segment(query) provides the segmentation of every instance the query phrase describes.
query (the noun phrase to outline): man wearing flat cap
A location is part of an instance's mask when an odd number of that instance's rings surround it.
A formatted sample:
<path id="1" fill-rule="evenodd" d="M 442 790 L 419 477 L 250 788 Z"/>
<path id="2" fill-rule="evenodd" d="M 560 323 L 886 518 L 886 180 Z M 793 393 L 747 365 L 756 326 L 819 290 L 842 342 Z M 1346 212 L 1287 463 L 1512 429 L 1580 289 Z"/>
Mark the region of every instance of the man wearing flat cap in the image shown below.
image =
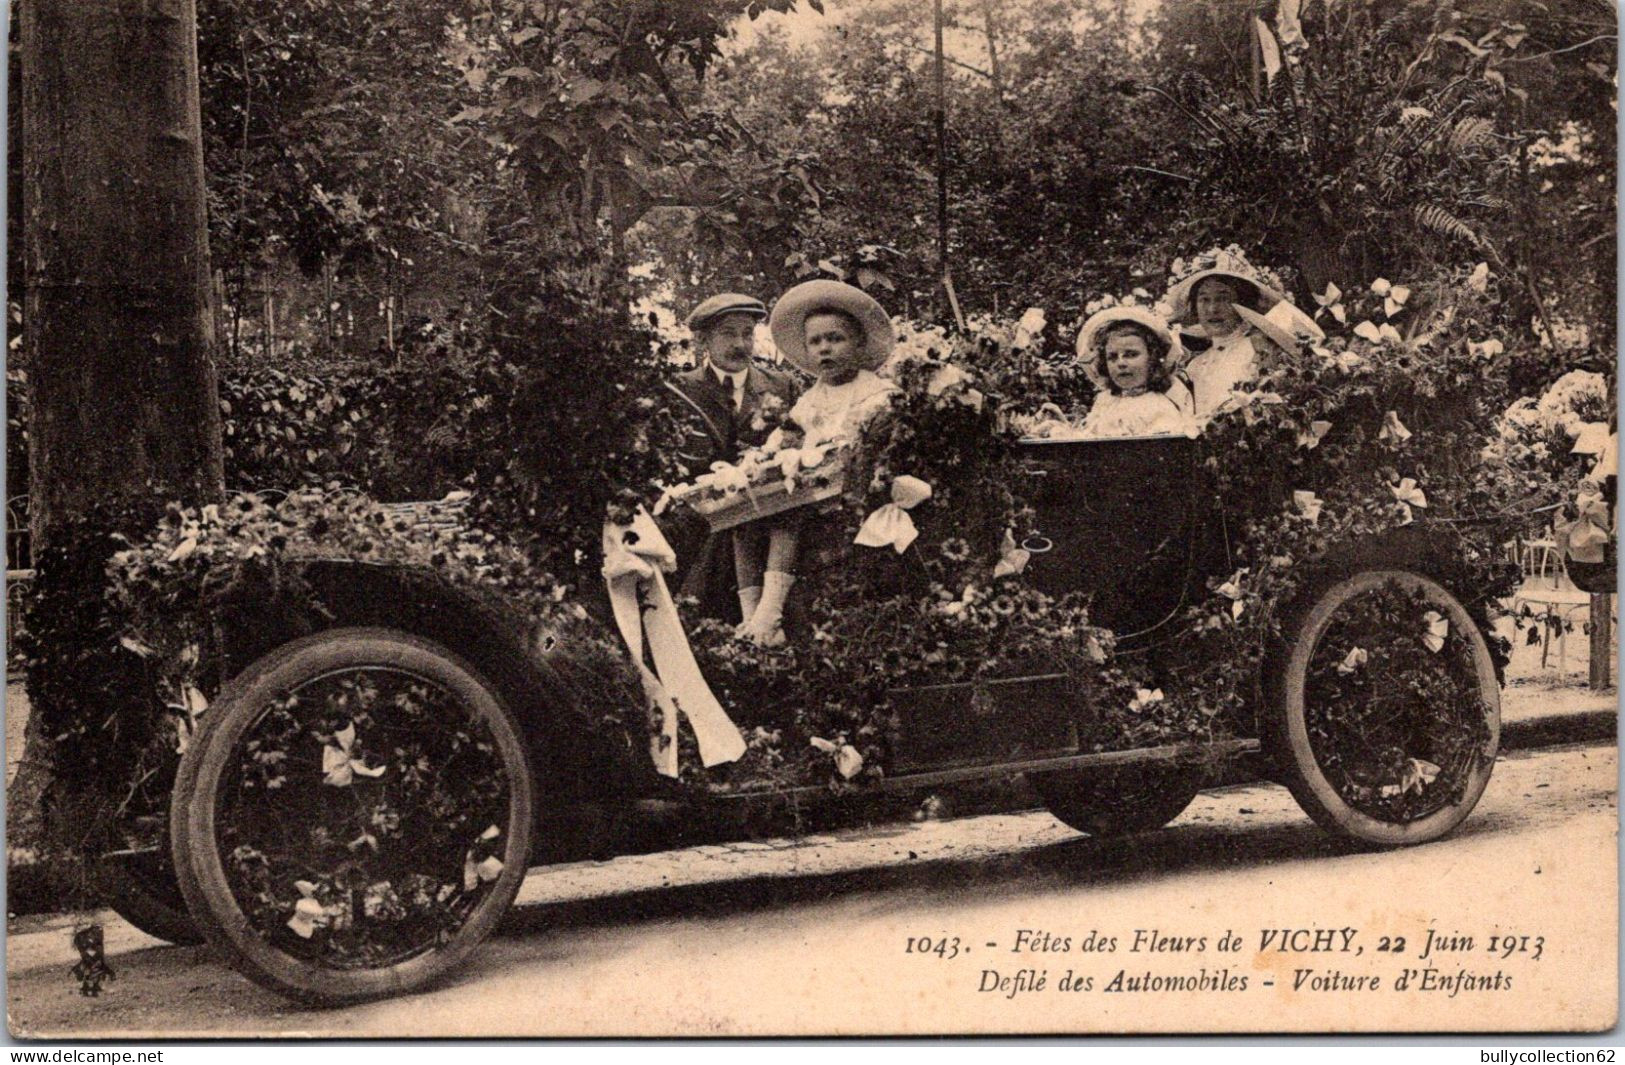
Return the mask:
<path id="1" fill-rule="evenodd" d="M 762 444 L 777 420 L 764 418 L 765 408 L 776 404 L 787 411 L 800 391 L 789 375 L 755 364 L 755 327 L 768 316 L 763 302 L 744 294 L 726 293 L 708 298 L 693 309 L 686 321 L 694 340 L 697 366 L 667 382 L 665 386 L 679 398 L 678 411 L 688 414 L 680 457 L 691 478 L 707 472 L 715 461 L 735 462 L 744 449 Z M 728 614 L 728 589 L 734 585 L 730 551 L 751 554 L 765 550 L 765 545 L 751 542 L 763 533 L 747 526 L 733 536 L 718 536 L 684 578 L 683 593 L 699 599 L 706 614 Z M 748 617 L 761 588 L 738 589 L 742 612 Z"/>
<path id="2" fill-rule="evenodd" d="M 766 403 L 781 402 L 785 409 L 796 399 L 797 389 L 788 375 L 756 365 L 754 358 L 756 324 L 768 317 L 763 302 L 742 294 L 724 293 L 701 302 L 686 319 L 694 340 L 697 365 L 667 384 L 684 402 L 679 406 L 691 416 L 681 457 L 691 477 L 707 472 L 714 461 L 735 461 L 744 449 L 762 443 L 771 429 L 760 416 Z"/>

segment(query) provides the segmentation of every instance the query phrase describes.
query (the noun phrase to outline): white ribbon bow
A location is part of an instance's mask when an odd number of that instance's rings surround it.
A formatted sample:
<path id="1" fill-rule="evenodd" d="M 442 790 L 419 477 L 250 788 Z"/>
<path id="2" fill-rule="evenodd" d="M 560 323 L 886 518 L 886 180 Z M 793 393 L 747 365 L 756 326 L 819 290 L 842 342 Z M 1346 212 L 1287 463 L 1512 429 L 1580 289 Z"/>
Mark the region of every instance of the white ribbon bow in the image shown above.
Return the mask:
<path id="1" fill-rule="evenodd" d="M 1394 285 L 1385 279 L 1379 278 L 1370 286 L 1373 293 L 1384 298 L 1384 313 L 1386 317 L 1393 317 L 1403 308 L 1410 295 L 1410 289 L 1405 286 Z"/>
<path id="2" fill-rule="evenodd" d="M 843 779 L 850 780 L 860 772 L 863 766 L 862 754 L 850 744 L 840 744 L 818 737 L 810 737 L 809 742 L 811 746 L 832 756 L 836 770 Z"/>
<path id="3" fill-rule="evenodd" d="M 385 771 L 385 767 L 370 767 L 354 755 L 356 732 L 355 724 L 351 722 L 333 734 L 332 741 L 323 745 L 322 756 L 323 783 L 339 787 L 351 786 L 356 776 L 378 779 Z"/>
<path id="4" fill-rule="evenodd" d="M 1423 615 L 1428 627 L 1421 637 L 1424 644 L 1430 652 L 1437 653 L 1442 649 L 1450 630 L 1449 621 L 1436 611 L 1430 610 Z"/>
<path id="5" fill-rule="evenodd" d="M 1015 542 L 1011 530 L 1006 529 L 1001 545 L 1001 556 L 993 572 L 994 579 L 1021 574 L 1030 560 L 1031 552 L 1018 546 Z"/>
<path id="6" fill-rule="evenodd" d="M 892 502 L 879 507 L 865 519 L 854 540 L 857 545 L 872 547 L 891 546 L 901 555 L 918 537 L 918 529 L 907 511 L 932 496 L 931 485 L 915 477 L 904 475 L 894 479 L 890 487 Z"/>
<path id="7" fill-rule="evenodd" d="M 1576 501 L 1577 516 L 1574 522 L 1562 530 L 1566 535 L 1569 556 L 1578 562 L 1599 563 L 1605 560 L 1606 546 L 1611 538 L 1610 527 L 1611 523 L 1609 510 L 1602 496 L 1594 492 L 1581 492 Z"/>
<path id="8" fill-rule="evenodd" d="M 1346 310 L 1341 301 L 1342 292 L 1335 284 L 1328 282 L 1325 292 L 1314 297 L 1318 307 L 1314 316 L 1318 317 L 1323 312 L 1328 312 L 1341 324 L 1346 324 Z"/>
<path id="9" fill-rule="evenodd" d="M 1164 695 L 1160 688 L 1152 689 L 1138 688 L 1134 697 L 1129 704 L 1129 709 L 1136 712 L 1145 710 L 1153 705 L 1164 701 Z"/>
<path id="10" fill-rule="evenodd" d="M 1307 430 L 1298 432 L 1297 445 L 1303 448 L 1312 450 L 1320 444 L 1321 440 L 1332 427 L 1332 422 L 1324 420 L 1313 420 Z"/>
<path id="11" fill-rule="evenodd" d="M 1386 322 L 1379 326 L 1368 320 L 1359 323 L 1353 329 L 1354 334 L 1372 343 L 1389 342 L 1395 344 L 1403 344 L 1403 338 L 1396 328 Z"/>
<path id="12" fill-rule="evenodd" d="M 660 774 L 678 776 L 677 730 L 679 713 L 687 718 L 696 738 L 702 763 L 707 767 L 736 760 L 747 750 L 744 738 L 716 699 L 698 668 L 663 576 L 675 568 L 675 554 L 649 514 L 641 507 L 628 526 L 606 524 L 603 531 L 604 573 L 617 626 L 632 656 L 651 707 L 658 707 L 662 715 L 662 731 L 651 739 L 651 755 Z M 655 668 L 651 670 L 644 660 L 645 637 Z"/>
<path id="13" fill-rule="evenodd" d="M 1403 443 L 1414 435 L 1401 421 L 1396 411 L 1390 410 L 1385 413 L 1383 427 L 1378 436 L 1379 440 L 1397 445 Z"/>
<path id="14" fill-rule="evenodd" d="M 1232 601 L 1231 611 L 1233 620 L 1238 620 L 1245 609 L 1244 594 L 1242 590 L 1242 582 L 1249 569 L 1243 567 L 1216 589 L 1216 593 Z"/>
<path id="15" fill-rule="evenodd" d="M 1401 505 L 1405 516 L 1402 524 L 1410 524 L 1413 518 L 1411 507 L 1427 508 L 1428 504 L 1425 494 L 1414 478 L 1407 477 L 1395 484 L 1391 484 L 1390 489 L 1396 499 Z"/>

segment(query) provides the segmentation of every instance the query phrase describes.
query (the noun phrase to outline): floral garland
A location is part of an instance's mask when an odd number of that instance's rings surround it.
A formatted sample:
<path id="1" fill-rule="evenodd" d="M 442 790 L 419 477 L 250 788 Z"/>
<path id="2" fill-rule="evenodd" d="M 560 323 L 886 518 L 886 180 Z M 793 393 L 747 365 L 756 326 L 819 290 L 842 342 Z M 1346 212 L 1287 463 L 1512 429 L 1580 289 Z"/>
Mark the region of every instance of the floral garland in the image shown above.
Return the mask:
<path id="1" fill-rule="evenodd" d="M 172 506 L 150 537 L 115 553 L 108 564 L 110 606 L 123 625 L 117 639 L 123 653 L 146 664 L 149 679 L 169 717 L 169 728 L 156 730 L 161 742 L 147 756 L 149 764 L 168 760 L 185 747 L 200 715 L 207 711 L 225 665 L 214 622 L 236 602 L 245 621 L 282 612 L 318 617 L 327 610 L 304 576 L 305 566 L 313 560 L 346 559 L 393 566 L 433 575 L 450 586 L 501 597 L 538 628 L 577 647 L 580 661 L 595 668 L 574 687 L 585 711 L 608 724 L 642 727 L 632 679 L 611 645 L 565 587 L 521 549 L 467 524 L 460 497 L 413 509 L 382 505 L 361 495 L 335 488 L 298 491 L 273 504 L 249 493 L 198 509 Z"/>
<path id="2" fill-rule="evenodd" d="M 1353 296 L 1330 288 L 1317 299 L 1318 317 L 1344 327 L 1321 343 L 1289 354 L 1204 435 L 1205 470 L 1234 530 L 1234 569 L 1210 581 L 1210 597 L 1190 608 L 1177 632 L 1127 676 L 1107 633 L 1089 626 L 1083 602 L 1048 600 L 1009 572 L 1007 530 L 1023 523 L 1013 431 L 1002 428 L 990 398 L 1003 397 L 997 373 L 972 376 L 958 364 L 1011 365 L 1028 353 L 1011 342 L 1021 334 L 1031 343 L 1040 315 L 1030 315 L 1025 329 L 983 327 L 962 339 L 919 331 L 891 369 L 903 391 L 894 415 L 863 441 L 874 474 L 844 511 L 848 530 L 884 501 L 891 482 L 903 474 L 932 483 L 934 497 L 917 510 L 924 533 L 902 560 L 860 554 L 823 569 L 806 595 L 807 645 L 774 654 L 735 645 L 722 628 L 701 626 L 697 639 L 707 672 L 730 706 L 763 709 L 746 767 L 729 777 L 728 786 L 876 777 L 899 727 L 890 694 L 913 683 L 947 683 L 1062 661 L 1088 712 L 1101 720 L 1100 747 L 1127 747 L 1219 736 L 1257 711 L 1261 670 L 1282 647 L 1282 622 L 1336 569 L 1339 550 L 1400 537 L 1388 561 L 1439 578 L 1487 627 L 1517 579 L 1501 548 L 1521 501 L 1504 469 L 1484 458 L 1513 357 L 1494 336 L 1494 303 L 1481 271 L 1406 286 L 1381 279 Z M 1456 670 L 1447 720 L 1460 726 L 1439 748 L 1470 746 L 1482 721 L 1469 674 Z M 1383 668 L 1411 668 L 1371 640 Z M 1418 614 L 1406 638 L 1424 636 L 1429 621 Z M 1424 802 L 1413 779 L 1406 802 Z M 802 706 L 809 691 L 820 692 L 819 706 Z M 1317 657 L 1314 683 L 1330 668 Z"/>
<path id="3" fill-rule="evenodd" d="M 1448 277 L 1428 286 L 1399 286 L 1382 279 L 1354 297 L 1330 290 L 1318 300 L 1323 318 L 1357 322 L 1349 331 L 1287 356 L 1252 391 L 1239 411 L 1210 425 L 1204 441 L 1210 475 L 1234 526 L 1235 570 L 1210 582 L 1211 597 L 1193 607 L 1172 649 L 1170 684 L 1200 700 L 1208 714 L 1244 714 L 1260 704 L 1259 673 L 1285 650 L 1284 625 L 1327 582 L 1348 575 L 1347 551 L 1378 551 L 1362 565 L 1417 570 L 1453 591 L 1486 633 L 1518 582 L 1518 570 L 1502 548 L 1527 505 L 1504 469 L 1483 457 L 1511 360 L 1501 344 L 1484 341 L 1493 309 L 1482 288 Z M 1372 762 L 1331 768 L 1345 784 L 1345 797 L 1402 818 L 1418 816 L 1462 781 L 1454 758 L 1481 745 L 1485 717 L 1461 633 L 1438 633 L 1439 619 L 1390 596 L 1356 604 L 1338 624 L 1360 631 L 1357 638 L 1339 629 L 1325 634 L 1309 666 L 1310 729 L 1318 737 L 1334 727 L 1319 708 L 1366 706 L 1363 686 L 1376 672 L 1416 695 L 1407 710 L 1433 734 L 1433 759 L 1413 759 L 1400 742 L 1379 744 Z M 1491 654 L 1505 663 L 1506 642 L 1491 637 Z M 1441 658 L 1428 645 L 1443 638 L 1450 645 Z"/>
<path id="4" fill-rule="evenodd" d="M 724 789 L 770 789 L 879 780 L 899 741 L 898 691 L 1062 671 L 1081 713 L 1104 723 L 1090 744 L 1104 748 L 1182 742 L 1223 735 L 1255 711 L 1259 671 L 1279 644 L 1282 616 L 1319 578 L 1325 558 L 1341 545 L 1409 530 L 1419 564 L 1457 589 L 1481 589 L 1467 606 L 1487 620 L 1512 578 L 1498 545 L 1517 494 L 1488 443 L 1512 356 L 1491 335 L 1493 301 L 1476 274 L 1409 286 L 1380 281 L 1356 297 L 1330 289 L 1317 299 L 1318 317 L 1354 326 L 1282 361 L 1202 442 L 1209 477 L 1234 529 L 1234 569 L 1217 577 L 1156 658 L 1113 659 L 1113 636 L 1091 623 L 1084 596 L 1048 597 L 1022 582 L 1024 559 L 1011 530 L 1030 527 L 1014 430 L 999 408 L 1033 409 L 1037 381 L 1062 381 L 1077 363 L 1045 350 L 1048 325 L 1036 310 L 1012 326 L 980 322 L 965 336 L 908 326 L 887 371 L 900 389 L 892 408 L 846 453 L 760 455 L 736 471 L 720 471 L 701 487 L 700 506 L 717 505 L 764 486 L 840 488 L 818 507 L 793 605 L 791 646 L 770 652 L 736 641 L 727 625 L 691 620 L 690 633 L 704 675 L 747 736 L 746 756 L 732 767 L 702 770 L 682 740 L 684 778 Z M 130 650 L 162 662 L 177 718 L 188 718 L 206 698 L 197 682 L 201 628 L 171 625 L 247 569 L 292 588 L 298 573 L 283 563 L 310 552 L 396 560 L 500 591 L 541 617 L 585 621 L 566 588 L 488 535 L 452 528 L 425 537 L 400 535 L 389 512 L 358 498 L 299 492 L 274 509 L 249 497 L 200 512 L 173 511 L 156 538 L 114 559 Z M 919 534 L 901 550 L 853 545 L 859 531 L 909 483 L 931 486 L 908 513 Z M 593 698 L 598 721 L 637 734 L 650 726 L 620 678 Z"/>
<path id="5" fill-rule="evenodd" d="M 1025 474 L 1016 450 L 1017 433 L 1003 424 L 992 393 L 1000 376 L 976 374 L 967 364 L 1011 365 L 1030 355 L 1044 323 L 1031 314 L 1013 330 L 983 327 L 963 338 L 905 326 L 901 348 L 886 369 L 900 389 L 889 413 L 872 423 L 847 457 L 846 491 L 814 517 L 820 534 L 801 537 L 817 547 L 803 562 L 789 647 L 767 651 L 734 639 L 730 627 L 706 620 L 691 626 L 691 638 L 710 686 L 747 732 L 748 752 L 737 766 L 706 771 L 685 751 L 684 776 L 717 789 L 766 791 L 820 785 L 842 790 L 880 781 L 903 740 L 902 693 L 924 686 L 1063 673 L 1077 718 L 1098 722 L 1087 743 L 1099 750 L 1207 739 L 1221 734 L 1224 727 L 1183 700 L 1149 686 L 1149 677 L 1112 661 L 1112 634 L 1090 622 L 1085 595 L 1051 598 L 1022 581 L 1027 554 L 1015 544 L 1012 529 L 1030 527 L 1029 511 L 1019 494 Z M 910 524 L 918 533 L 901 548 L 852 546 L 897 497 L 898 485 L 929 484 L 929 499 L 915 492 Z"/>
<path id="6" fill-rule="evenodd" d="M 844 452 L 766 454 L 701 486 L 698 505 L 727 507 L 755 490 L 836 489 L 811 515 L 789 647 L 769 651 L 734 639 L 730 626 L 700 620 L 689 631 L 705 677 L 746 733 L 746 754 L 735 763 L 704 770 L 685 731 L 678 741 L 683 778 L 720 791 L 851 790 L 880 782 L 904 741 L 905 693 L 921 687 L 1060 673 L 1086 749 L 1109 750 L 1199 742 L 1249 728 L 1264 667 L 1282 651 L 1283 624 L 1337 568 L 1347 545 L 1400 538 L 1399 558 L 1456 591 L 1476 621 L 1490 622 L 1518 577 L 1500 547 L 1526 504 L 1533 435 L 1566 435 L 1611 418 L 1605 382 L 1569 375 L 1542 400 L 1501 416 L 1515 352 L 1497 338 L 1487 279 L 1475 273 L 1407 286 L 1380 280 L 1354 297 L 1330 288 L 1316 299 L 1319 317 L 1350 328 L 1311 348 L 1288 353 L 1201 441 L 1206 474 L 1232 528 L 1233 563 L 1150 654 L 1118 655 L 1112 633 L 1092 624 L 1085 595 L 1047 596 L 1022 580 L 1026 557 L 1012 530 L 1031 527 L 1015 430 L 999 408 L 1035 411 L 1049 387 L 1086 399 L 1073 357 L 1046 350 L 1047 322 L 1034 310 L 1012 327 L 980 322 L 965 336 L 909 327 L 887 371 L 900 389 L 892 408 Z M 296 955 L 370 965 L 453 932 L 502 875 L 504 795 L 488 729 L 414 685 L 392 687 L 369 674 L 291 693 L 256 723 L 227 781 L 234 796 L 274 796 L 232 821 L 227 874 L 258 932 Z M 248 495 L 196 511 L 173 507 L 151 537 L 114 554 L 108 573 L 122 651 L 145 668 L 175 728 L 155 731 L 154 759 L 171 759 L 208 707 L 220 661 L 209 618 L 232 595 L 322 608 L 301 570 L 310 558 L 347 557 L 424 569 L 457 586 L 497 592 L 572 646 L 582 710 L 638 750 L 653 727 L 621 654 L 533 555 L 455 520 L 425 522 L 350 493 L 308 490 L 273 505 Z M 1419 818 L 1455 799 L 1488 727 L 1467 638 L 1427 603 L 1383 587 L 1327 629 L 1308 663 L 1308 729 L 1328 775 L 1351 805 L 1391 821 Z M 1394 678 L 1425 743 L 1371 711 Z M 409 838 L 439 856 L 433 876 L 391 866 Z M 386 740 L 374 709 L 387 703 L 392 721 L 440 723 Z"/>

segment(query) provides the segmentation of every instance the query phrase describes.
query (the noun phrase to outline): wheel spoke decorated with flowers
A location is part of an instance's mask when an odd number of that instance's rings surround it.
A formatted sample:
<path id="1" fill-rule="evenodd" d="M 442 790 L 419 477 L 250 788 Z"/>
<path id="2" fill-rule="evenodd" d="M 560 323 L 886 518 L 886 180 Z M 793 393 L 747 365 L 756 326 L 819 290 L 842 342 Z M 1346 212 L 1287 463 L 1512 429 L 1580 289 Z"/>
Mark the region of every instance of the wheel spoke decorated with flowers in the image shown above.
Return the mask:
<path id="1" fill-rule="evenodd" d="M 1482 635 L 1461 603 L 1435 582 L 1404 571 L 1366 571 L 1335 583 L 1320 594 L 1290 629 L 1293 642 L 1284 667 L 1274 735 L 1288 783 L 1311 816 L 1334 831 L 1368 842 L 1387 844 L 1419 842 L 1444 834 L 1465 818 L 1486 786 L 1499 743 L 1499 698 L 1493 664 Z"/>
<path id="2" fill-rule="evenodd" d="M 487 934 L 516 892 L 529 854 L 531 783 L 517 727 L 492 688 L 444 648 L 385 630 L 338 630 L 292 644 L 251 669 L 225 692 L 182 766 L 174 810 L 177 867 L 184 892 L 212 942 L 225 946 L 248 975 L 279 990 L 322 1001 L 354 1001 L 427 982 L 458 961 Z"/>

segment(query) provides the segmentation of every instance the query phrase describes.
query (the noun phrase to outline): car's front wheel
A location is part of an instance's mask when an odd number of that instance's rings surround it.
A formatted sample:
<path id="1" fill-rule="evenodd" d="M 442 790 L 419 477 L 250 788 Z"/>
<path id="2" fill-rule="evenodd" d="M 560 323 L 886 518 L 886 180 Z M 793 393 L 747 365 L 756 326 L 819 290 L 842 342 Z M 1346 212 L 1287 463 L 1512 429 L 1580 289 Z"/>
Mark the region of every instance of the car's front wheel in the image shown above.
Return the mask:
<path id="1" fill-rule="evenodd" d="M 527 870 L 533 820 L 533 780 L 518 724 L 496 690 L 473 667 L 439 644 L 389 629 L 334 629 L 293 642 L 257 662 L 229 684 L 206 713 L 180 768 L 171 809 L 174 864 L 189 910 L 207 940 L 253 980 L 282 993 L 317 1004 L 342 1004 L 406 992 L 430 983 L 469 957 L 510 905 Z"/>

